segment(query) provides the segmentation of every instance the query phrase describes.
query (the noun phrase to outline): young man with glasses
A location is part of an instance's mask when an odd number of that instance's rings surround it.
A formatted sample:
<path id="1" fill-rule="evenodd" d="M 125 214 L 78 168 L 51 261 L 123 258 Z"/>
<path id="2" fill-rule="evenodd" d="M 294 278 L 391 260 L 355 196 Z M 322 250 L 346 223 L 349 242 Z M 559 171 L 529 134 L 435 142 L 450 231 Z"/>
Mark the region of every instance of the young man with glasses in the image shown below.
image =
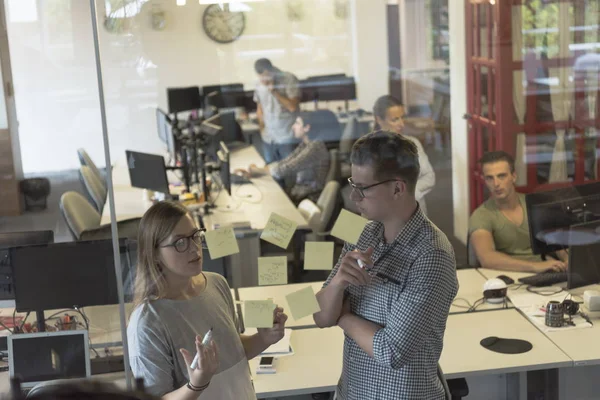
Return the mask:
<path id="1" fill-rule="evenodd" d="M 387 131 L 378 131 L 360 138 L 353 146 L 351 157 L 352 166 L 351 197 L 362 214 L 370 220 L 360 237 L 356 246 L 346 243 L 339 260 L 317 297 L 321 310 L 313 315 L 317 325 L 322 328 L 337 325 L 345 331 L 343 371 L 336 392 L 337 398 L 345 400 L 392 399 L 445 399 L 445 392 L 437 370 L 449 308 L 458 288 L 454 251 L 446 236 L 423 215 L 415 198 L 415 188 L 420 169 L 416 146 L 405 138 Z"/>

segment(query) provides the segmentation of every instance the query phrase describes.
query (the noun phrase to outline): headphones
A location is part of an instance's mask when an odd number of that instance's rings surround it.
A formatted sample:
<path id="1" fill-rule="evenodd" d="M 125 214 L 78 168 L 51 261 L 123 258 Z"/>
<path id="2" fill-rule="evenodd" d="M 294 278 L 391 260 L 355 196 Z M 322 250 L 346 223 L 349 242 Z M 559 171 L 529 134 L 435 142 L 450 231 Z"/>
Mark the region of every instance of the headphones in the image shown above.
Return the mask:
<path id="1" fill-rule="evenodd" d="M 492 303 L 497 304 L 501 303 L 505 300 L 507 293 L 507 287 L 506 283 L 502 280 L 497 278 L 493 278 L 485 282 L 483 289 L 483 295 L 484 299 L 486 299 L 488 303 Z"/>
<path id="2" fill-rule="evenodd" d="M 570 299 L 565 299 L 562 303 L 562 307 L 565 314 L 572 316 L 578 313 L 579 309 L 579 303 L 576 302 Z"/>

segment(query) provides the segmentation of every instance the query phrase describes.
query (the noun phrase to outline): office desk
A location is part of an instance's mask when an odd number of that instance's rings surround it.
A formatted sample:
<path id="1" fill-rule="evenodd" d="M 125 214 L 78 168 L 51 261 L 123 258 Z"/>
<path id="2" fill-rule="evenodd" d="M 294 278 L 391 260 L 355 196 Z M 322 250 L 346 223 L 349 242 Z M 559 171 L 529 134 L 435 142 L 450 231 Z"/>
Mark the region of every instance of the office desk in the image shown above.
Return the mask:
<path id="1" fill-rule="evenodd" d="M 270 298 L 272 298 L 275 304 L 284 307 L 285 312 L 288 316 L 286 327 L 291 328 L 316 327 L 312 314 L 299 320 L 294 320 L 289 309 L 285 296 L 288 294 L 304 288 L 311 285 L 316 294 L 321 289 L 324 282 L 314 282 L 312 283 L 303 283 L 283 285 L 267 286 L 247 287 L 238 289 L 239 299 L 240 301 L 253 300 L 264 300 Z"/>
<path id="2" fill-rule="evenodd" d="M 531 324 L 515 309 L 487 312 L 449 315 L 444 341 L 444 348 L 440 361 L 441 366 L 447 379 L 490 374 L 501 374 L 572 366 L 573 362 L 565 353 Z M 497 353 L 486 349 L 479 344 L 482 339 L 491 336 L 495 336 L 503 338 L 516 338 L 526 340 L 533 344 L 533 349 L 526 353 L 509 355 Z"/>
<path id="3" fill-rule="evenodd" d="M 518 279 L 529 276 L 536 275 L 534 273 L 526 272 L 522 272 L 504 271 L 491 269 L 481 268 L 476 269 L 487 279 L 495 278 L 500 275 L 504 275 L 509 277 L 513 279 L 515 283 L 519 283 Z"/>
<path id="4" fill-rule="evenodd" d="M 450 314 L 463 313 L 467 311 L 469 306 L 468 306 L 467 302 L 472 305 L 483 297 L 483 286 L 486 280 L 478 271 L 478 270 L 474 268 L 472 269 L 462 269 L 457 271 L 457 275 L 459 283 L 459 289 L 456 297 L 450 309 Z M 485 302 L 476 307 L 476 311 L 503 309 L 505 304 L 493 304 Z M 512 309 L 513 307 L 512 303 L 508 302 L 507 306 Z"/>
<path id="5" fill-rule="evenodd" d="M 336 388 L 342 369 L 344 335 L 342 330 L 337 327 L 322 329 L 316 328 L 296 330 L 292 333 L 291 342 L 295 354 L 293 355 L 276 359 L 274 366 L 277 372 L 273 374 L 256 374 L 259 357 L 249 361 L 255 390 L 258 398 L 270 398 L 332 391 Z"/>

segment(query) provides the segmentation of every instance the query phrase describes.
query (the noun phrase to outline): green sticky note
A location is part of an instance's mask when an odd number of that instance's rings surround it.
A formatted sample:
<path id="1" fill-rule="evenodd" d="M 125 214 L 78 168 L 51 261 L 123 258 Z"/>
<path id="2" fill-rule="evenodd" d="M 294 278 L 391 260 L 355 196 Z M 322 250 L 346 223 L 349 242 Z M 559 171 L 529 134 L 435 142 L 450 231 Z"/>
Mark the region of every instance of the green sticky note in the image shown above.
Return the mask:
<path id="1" fill-rule="evenodd" d="M 287 256 L 279 256 L 277 257 L 258 257 L 258 282 L 259 286 L 288 284 Z"/>
<path id="2" fill-rule="evenodd" d="M 368 220 L 358 215 L 343 209 L 342 209 L 331 232 L 331 235 L 352 244 L 357 244 L 358 241 L 368 221 Z"/>
<path id="3" fill-rule="evenodd" d="M 312 286 L 308 286 L 305 288 L 286 295 L 286 298 L 290 312 L 295 320 L 298 320 L 321 310 L 320 308 L 313 290 Z"/>
<path id="4" fill-rule="evenodd" d="M 239 253 L 239 249 L 233 228 L 231 227 L 225 227 L 220 229 L 209 231 L 205 233 L 205 237 L 211 259 L 217 259 L 226 256 Z"/>
<path id="5" fill-rule="evenodd" d="M 261 239 L 271 243 L 284 249 L 286 249 L 296 229 L 297 225 L 296 223 L 275 213 L 271 213 L 271 214 L 265 228 L 260 237 Z"/>
<path id="6" fill-rule="evenodd" d="M 249 300 L 244 302 L 244 327 L 263 328 L 272 328 L 274 318 L 273 313 L 275 306 L 272 300 Z"/>
<path id="7" fill-rule="evenodd" d="M 330 242 L 305 242 L 304 265 L 304 270 L 331 270 L 333 267 L 334 243 Z"/>

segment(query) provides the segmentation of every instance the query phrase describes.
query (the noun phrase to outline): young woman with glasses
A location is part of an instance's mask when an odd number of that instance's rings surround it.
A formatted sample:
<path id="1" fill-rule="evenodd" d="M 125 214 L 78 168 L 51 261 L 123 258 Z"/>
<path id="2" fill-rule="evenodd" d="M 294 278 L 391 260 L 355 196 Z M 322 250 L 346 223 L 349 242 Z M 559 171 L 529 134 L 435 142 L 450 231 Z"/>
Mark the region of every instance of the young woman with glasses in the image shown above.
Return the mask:
<path id="1" fill-rule="evenodd" d="M 144 378 L 145 386 L 150 393 L 169 399 L 256 399 L 252 384 L 248 361 L 282 338 L 287 317 L 278 306 L 274 311 L 274 323 L 272 328 L 258 329 L 258 333 L 252 336 L 240 335 L 237 328 L 236 309 L 227 282 L 221 275 L 202 271 L 204 235 L 184 206 L 171 202 L 161 202 L 152 206 L 145 214 L 140 222 L 138 238 L 138 263 L 136 275 L 135 305 L 128 326 L 129 356 L 134 376 Z M 203 337 L 212 328 L 212 339 L 208 344 L 202 345 Z M 196 353 L 198 357 L 197 367 L 190 368 Z"/>

